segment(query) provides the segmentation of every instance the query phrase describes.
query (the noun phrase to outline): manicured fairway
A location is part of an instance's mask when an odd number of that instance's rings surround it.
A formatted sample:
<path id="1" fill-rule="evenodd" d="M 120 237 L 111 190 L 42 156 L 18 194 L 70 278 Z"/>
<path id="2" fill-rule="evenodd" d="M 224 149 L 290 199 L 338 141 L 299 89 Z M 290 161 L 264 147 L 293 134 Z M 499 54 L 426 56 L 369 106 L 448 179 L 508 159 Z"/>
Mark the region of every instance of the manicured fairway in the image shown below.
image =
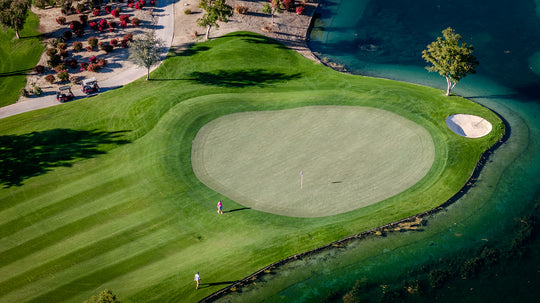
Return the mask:
<path id="1" fill-rule="evenodd" d="M 448 98 L 439 90 L 398 82 L 342 74 L 308 60 L 277 42 L 252 33 L 240 32 L 195 45 L 183 52 L 173 53 L 151 75 L 152 81 L 138 80 L 121 88 L 92 97 L 0 120 L 0 302 L 81 302 L 107 288 L 117 294 L 122 302 L 194 302 L 278 260 L 387 223 L 420 213 L 439 205 L 459 191 L 469 178 L 482 153 L 500 138 L 504 129 L 501 120 L 489 110 L 459 97 Z M 331 215 L 312 217 L 284 216 L 251 208 L 209 188 L 196 177 L 192 164 L 193 142 L 201 128 L 240 115 L 239 139 L 244 147 L 227 151 L 229 158 L 254 147 L 241 137 L 256 131 L 269 138 L 285 136 L 325 135 L 307 145 L 317 144 L 345 163 L 355 156 L 355 150 L 375 146 L 351 141 L 372 140 L 396 148 L 366 150 L 371 154 L 396 152 L 395 157 L 409 158 L 424 166 L 413 179 L 400 174 L 411 186 L 407 188 L 398 181 L 393 196 L 376 203 Z M 303 171 L 306 192 L 317 182 L 326 182 L 327 189 L 352 184 L 351 180 L 361 176 L 337 176 L 338 170 L 324 180 L 322 172 L 332 161 L 324 165 L 310 163 L 307 157 L 291 169 L 293 184 L 299 188 L 299 172 Z M 483 117 L 493 125 L 493 131 L 484 138 L 470 139 L 457 135 L 446 126 L 445 118 L 456 113 L 465 113 Z M 275 135 L 261 128 L 245 129 L 245 119 L 279 112 L 307 115 L 297 119 L 279 117 L 284 124 Z M 373 173 L 396 178 L 390 171 L 395 164 L 406 170 L 407 160 L 387 165 L 370 163 Z M 208 142 L 231 138 L 231 128 L 218 128 L 223 134 Z M 398 137 L 383 125 L 373 126 L 383 120 L 392 127 L 400 126 Z M 313 108 L 320 109 L 328 116 L 310 120 Z M 196 291 L 193 276 L 197 271 L 201 273 L 202 287 Z M 270 166 L 265 157 L 246 164 L 248 168 L 255 168 L 257 162 Z M 216 214 L 216 202 L 221 199 L 225 206 L 223 215 Z M 303 131 L 287 130 L 301 120 L 304 124 Z M 273 140 L 274 144 L 296 151 L 282 141 Z M 269 160 L 277 161 L 285 155 L 268 155 Z M 323 146 L 325 139 L 342 147 Z M 332 115 L 335 109 L 344 124 Z M 363 161 L 352 161 L 350 165 L 360 165 Z M 333 127 L 339 127 L 340 131 L 332 134 Z M 352 131 L 359 127 L 370 131 Z M 378 132 L 392 133 L 379 137 Z M 338 112 L 345 106 L 348 113 Z"/>
<path id="2" fill-rule="evenodd" d="M 409 188 L 427 174 L 434 160 L 434 146 L 429 132 L 411 121 L 387 111 L 366 107 L 334 106 L 319 106 L 268 112 L 250 112 L 228 115 L 206 124 L 198 133 L 193 145 L 192 158 L 195 173 L 200 180 L 211 188 L 245 206 L 258 210 L 287 216 L 310 217 L 327 216 L 346 212 L 384 200 Z"/>

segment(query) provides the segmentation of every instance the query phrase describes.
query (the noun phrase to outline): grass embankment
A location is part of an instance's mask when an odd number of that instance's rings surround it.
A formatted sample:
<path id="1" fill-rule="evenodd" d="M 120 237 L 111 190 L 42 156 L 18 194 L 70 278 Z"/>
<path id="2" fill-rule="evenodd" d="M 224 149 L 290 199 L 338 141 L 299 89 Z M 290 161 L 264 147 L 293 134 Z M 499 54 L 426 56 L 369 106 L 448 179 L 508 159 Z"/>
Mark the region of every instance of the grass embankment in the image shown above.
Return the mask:
<path id="1" fill-rule="evenodd" d="M 13 30 L 5 28 L 0 31 L 0 69 L 0 107 L 15 103 L 18 99 L 20 95 L 20 91 L 26 84 L 26 73 L 32 69 L 37 63 L 45 47 L 41 44 L 40 33 L 36 30 L 39 24 L 39 20 L 37 16 L 30 12 L 23 28 L 20 32 L 21 39 L 17 39 Z"/>
<path id="2" fill-rule="evenodd" d="M 447 98 L 438 90 L 399 82 L 341 74 L 304 58 L 274 41 L 250 33 L 238 33 L 195 45 L 186 52 L 171 55 L 151 76 L 153 81 L 139 80 L 122 88 L 98 96 L 0 120 L 3 188 L 0 196 L 0 302 L 43 302 L 63 300 L 79 302 L 106 288 L 112 289 L 123 302 L 193 302 L 277 260 L 383 224 L 427 210 L 442 203 L 461 188 L 470 175 L 481 153 L 502 136 L 502 122 L 489 110 L 459 97 Z M 221 198 L 227 211 L 243 207 L 205 187 L 194 176 L 191 166 L 191 144 L 198 130 L 209 121 L 229 113 L 290 108 L 307 105 L 340 105 L 369 106 L 387 110 L 403 116 L 425 127 L 433 137 L 436 153 L 434 165 L 426 177 L 404 193 L 368 207 L 333 216 L 316 218 L 294 218 L 247 210 L 216 215 L 216 201 Z M 492 123 L 495 131 L 483 138 L 472 140 L 455 135 L 445 126 L 445 118 L 454 112 L 480 115 Z M 193 278 L 195 271 L 201 271 L 203 287 L 195 292 Z"/>

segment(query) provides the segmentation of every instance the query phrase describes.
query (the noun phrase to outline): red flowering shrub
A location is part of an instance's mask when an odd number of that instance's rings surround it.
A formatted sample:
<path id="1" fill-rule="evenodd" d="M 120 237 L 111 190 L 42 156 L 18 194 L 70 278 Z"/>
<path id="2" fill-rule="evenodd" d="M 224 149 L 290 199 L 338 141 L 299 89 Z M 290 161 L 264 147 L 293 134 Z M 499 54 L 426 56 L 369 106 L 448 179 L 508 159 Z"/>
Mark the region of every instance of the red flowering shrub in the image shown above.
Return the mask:
<path id="1" fill-rule="evenodd" d="M 123 40 L 132 41 L 133 39 L 133 35 L 132 33 L 128 33 L 124 35 Z"/>
<path id="2" fill-rule="evenodd" d="M 93 56 L 89 58 L 88 57 L 88 61 L 91 63 L 96 63 L 97 61 L 97 57 L 95 56 Z"/>
<path id="3" fill-rule="evenodd" d="M 69 54 L 67 50 L 62 50 L 61 52 L 60 50 L 60 55 L 62 58 L 66 58 L 69 57 Z"/>
<path id="4" fill-rule="evenodd" d="M 139 10 L 143 8 L 142 4 L 139 2 L 138 2 L 134 4 L 134 8 Z"/>
<path id="5" fill-rule="evenodd" d="M 110 44 L 111 45 L 115 47 L 118 45 L 118 39 L 114 38 L 115 39 L 111 39 Z"/>
<path id="6" fill-rule="evenodd" d="M 130 8 L 134 8 L 134 4 L 132 3 L 128 3 L 128 7 Z"/>
<path id="7" fill-rule="evenodd" d="M 124 14 L 125 15 L 120 15 L 120 21 L 124 21 L 129 22 L 130 15 Z"/>
<path id="8" fill-rule="evenodd" d="M 120 42 L 122 47 L 124 48 L 128 48 L 129 46 L 129 41 L 127 40 L 123 40 Z"/>
<path id="9" fill-rule="evenodd" d="M 105 28 L 105 26 L 106 28 L 108 24 L 106 19 L 102 19 L 99 21 L 99 25 Z"/>
<path id="10" fill-rule="evenodd" d="M 135 27 L 139 27 L 140 21 L 138 18 L 133 18 L 131 22 Z"/>
<path id="11" fill-rule="evenodd" d="M 87 66 L 86 70 L 92 72 L 97 72 L 101 67 L 96 63 L 92 63 Z"/>
<path id="12" fill-rule="evenodd" d="M 111 5 L 106 5 L 104 9 L 104 10 L 106 14 L 110 14 L 111 13 L 111 9 L 112 9 Z"/>
<path id="13" fill-rule="evenodd" d="M 121 21 L 120 24 L 120 26 L 125 28 L 126 26 L 127 28 L 127 22 L 125 21 Z"/>
<path id="14" fill-rule="evenodd" d="M 85 49 L 88 51 L 86 52 L 92 52 L 93 51 L 93 47 L 89 46 L 88 45 Z"/>
<path id="15" fill-rule="evenodd" d="M 99 8 L 95 8 L 93 11 L 93 15 L 95 16 L 99 16 L 100 14 L 100 9 Z"/>
<path id="16" fill-rule="evenodd" d="M 89 22 L 90 29 L 91 27 L 92 29 L 97 30 L 98 28 L 98 23 L 94 21 L 93 21 Z"/>
<path id="17" fill-rule="evenodd" d="M 80 71 L 84 71 L 88 69 L 87 68 L 89 64 L 85 62 L 81 62 L 80 65 Z"/>
<path id="18" fill-rule="evenodd" d="M 80 28 L 76 30 L 75 33 L 77 36 L 78 37 L 82 37 L 84 34 L 84 29 L 82 28 Z"/>
<path id="19" fill-rule="evenodd" d="M 54 75 L 50 74 L 46 76 L 45 79 L 47 82 L 51 83 L 51 84 L 55 82 L 56 79 L 55 79 Z"/>
<path id="20" fill-rule="evenodd" d="M 82 29 L 83 27 L 81 22 L 77 21 L 71 21 L 70 25 L 70 29 L 74 32 L 75 32 L 79 29 Z"/>
<path id="21" fill-rule="evenodd" d="M 33 69 L 36 73 L 41 74 L 43 74 L 45 71 L 45 67 L 41 65 L 36 65 Z"/>
<path id="22" fill-rule="evenodd" d="M 78 63 L 76 59 L 69 59 L 68 61 L 67 59 L 67 64 L 69 67 L 70 68 L 74 69 L 78 67 Z"/>
<path id="23" fill-rule="evenodd" d="M 100 58 L 97 62 L 97 64 L 100 68 L 106 66 L 107 62 L 104 58 Z"/>
<path id="24" fill-rule="evenodd" d="M 150 0 L 150 5 L 154 6 L 155 4 L 155 0 Z"/>
<path id="25" fill-rule="evenodd" d="M 61 72 L 61 71 L 66 69 L 66 63 L 61 63 L 57 65 L 54 69 L 57 73 Z"/>
<path id="26" fill-rule="evenodd" d="M 116 8 L 111 11 L 111 15 L 115 17 L 119 17 L 120 13 L 120 8 Z"/>
<path id="27" fill-rule="evenodd" d="M 301 4 L 296 8 L 296 12 L 298 15 L 302 15 L 305 11 L 305 4 L 303 3 Z"/>
<path id="28" fill-rule="evenodd" d="M 61 42 L 57 44 L 57 48 L 60 50 L 65 50 L 67 48 L 67 44 L 63 42 Z"/>
<path id="29" fill-rule="evenodd" d="M 74 42 L 73 45 L 73 47 L 74 51 L 78 52 L 82 50 L 83 46 L 82 42 L 76 41 L 78 42 Z"/>
<path id="30" fill-rule="evenodd" d="M 63 25 L 66 23 L 66 18 L 62 16 L 58 18 L 57 17 L 56 21 L 58 24 Z"/>

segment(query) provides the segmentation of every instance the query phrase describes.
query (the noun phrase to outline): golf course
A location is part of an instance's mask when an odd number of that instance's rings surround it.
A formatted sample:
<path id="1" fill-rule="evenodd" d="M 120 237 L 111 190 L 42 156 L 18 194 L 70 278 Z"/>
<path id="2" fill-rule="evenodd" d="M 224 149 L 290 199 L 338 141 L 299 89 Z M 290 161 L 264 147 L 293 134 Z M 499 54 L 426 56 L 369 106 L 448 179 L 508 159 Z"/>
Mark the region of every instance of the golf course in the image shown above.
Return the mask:
<path id="1" fill-rule="evenodd" d="M 123 302 L 195 302 L 279 260 L 438 207 L 460 191 L 468 181 L 483 154 L 501 139 L 505 130 L 502 120 L 487 108 L 457 96 L 446 97 L 441 90 L 407 83 L 345 74 L 309 60 L 272 39 L 248 32 L 237 32 L 171 52 L 146 82 L 144 78 L 93 97 L 0 119 L 0 302 L 82 302 L 108 288 Z M 456 113 L 478 116 L 492 124 L 488 135 L 472 139 L 454 133 L 445 120 Z M 201 272 L 201 287 L 195 291 L 194 273 Z M 218 200 L 223 202 L 224 214 L 216 213 Z"/>

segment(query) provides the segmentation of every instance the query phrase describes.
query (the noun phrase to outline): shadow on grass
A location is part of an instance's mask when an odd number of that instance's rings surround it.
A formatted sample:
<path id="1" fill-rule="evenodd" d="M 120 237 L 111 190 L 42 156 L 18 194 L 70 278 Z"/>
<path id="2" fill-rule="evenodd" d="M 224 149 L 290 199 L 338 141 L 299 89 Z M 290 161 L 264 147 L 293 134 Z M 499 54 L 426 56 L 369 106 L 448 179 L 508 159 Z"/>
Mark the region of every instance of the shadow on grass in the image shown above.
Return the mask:
<path id="1" fill-rule="evenodd" d="M 192 45 L 188 45 L 186 49 L 178 48 L 171 47 L 169 51 L 170 52 L 171 52 L 176 56 L 185 56 L 185 57 L 195 55 L 201 52 L 207 51 L 211 49 L 211 47 L 206 46 L 198 44 L 190 44 Z"/>
<path id="2" fill-rule="evenodd" d="M 24 69 L 15 71 L 0 73 L 0 78 L 3 77 L 17 76 L 26 75 L 29 71 L 33 70 L 30 68 L 28 69 Z"/>
<path id="3" fill-rule="evenodd" d="M 203 84 L 225 87 L 238 87 L 259 86 L 263 86 L 272 83 L 287 81 L 297 79 L 301 77 L 301 73 L 289 74 L 268 71 L 263 69 L 251 69 L 249 70 L 232 70 L 234 71 L 221 70 L 214 72 L 194 72 L 190 74 L 191 80 Z"/>
<path id="4" fill-rule="evenodd" d="M 252 209 L 249 207 L 245 207 L 243 208 L 239 208 L 226 211 L 223 211 L 223 213 L 230 213 L 238 211 L 247 210 Z"/>
<path id="5" fill-rule="evenodd" d="M 36 132 L 20 135 L 10 135 L 0 136 L 0 184 L 6 188 L 13 186 L 21 186 L 26 179 L 43 174 L 55 167 L 70 167 L 75 159 L 88 159 L 100 154 L 104 154 L 103 148 L 105 144 L 112 144 L 119 145 L 128 143 L 131 141 L 122 139 L 124 131 L 113 132 L 91 131 L 83 131 L 67 129 L 54 129 L 40 132 Z"/>
<path id="6" fill-rule="evenodd" d="M 224 285 L 228 285 L 233 284 L 239 282 L 239 280 L 237 281 L 232 281 L 214 282 L 204 283 L 200 283 L 199 289 L 204 288 L 210 287 L 213 286 Z"/>

